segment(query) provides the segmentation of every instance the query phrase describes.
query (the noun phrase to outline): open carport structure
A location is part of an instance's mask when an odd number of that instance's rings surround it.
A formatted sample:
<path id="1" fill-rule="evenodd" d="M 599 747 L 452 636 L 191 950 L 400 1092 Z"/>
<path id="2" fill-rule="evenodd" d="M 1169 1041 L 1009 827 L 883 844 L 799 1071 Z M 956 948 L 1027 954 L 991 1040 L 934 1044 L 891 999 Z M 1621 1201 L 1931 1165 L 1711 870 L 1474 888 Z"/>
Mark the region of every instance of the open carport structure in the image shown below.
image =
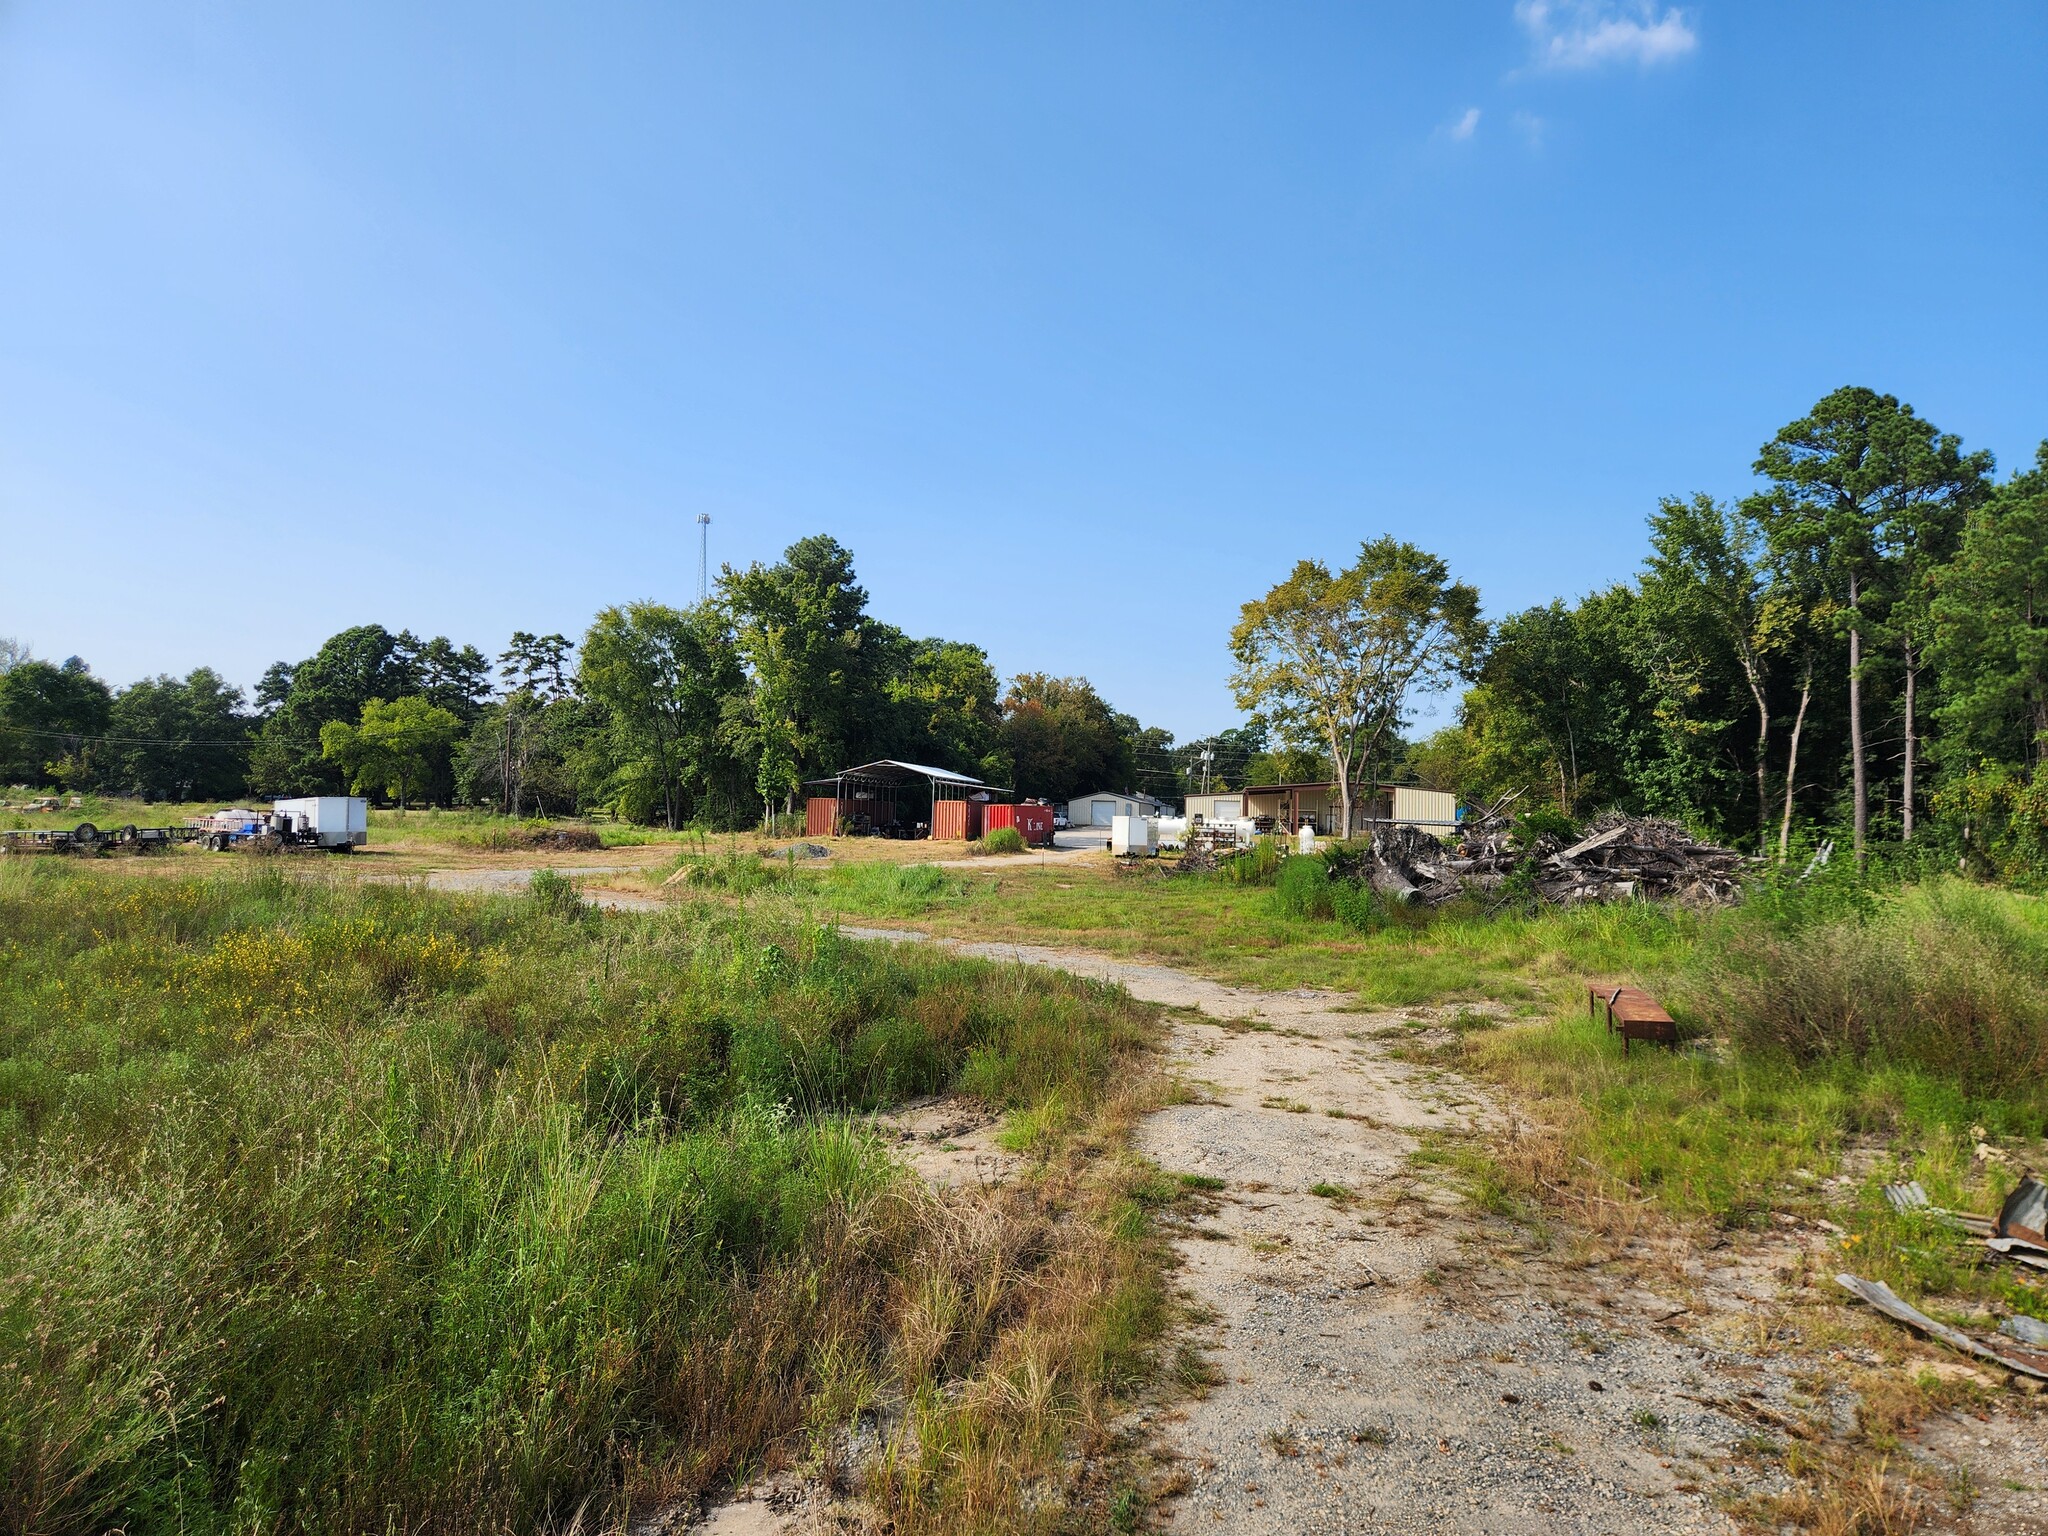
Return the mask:
<path id="1" fill-rule="evenodd" d="M 831 777 L 806 781 L 806 831 L 808 836 L 873 835 L 902 838 L 930 837 L 945 840 L 970 840 L 980 835 L 982 807 L 1013 792 L 950 770 L 898 760 L 880 760 L 843 770 Z"/>

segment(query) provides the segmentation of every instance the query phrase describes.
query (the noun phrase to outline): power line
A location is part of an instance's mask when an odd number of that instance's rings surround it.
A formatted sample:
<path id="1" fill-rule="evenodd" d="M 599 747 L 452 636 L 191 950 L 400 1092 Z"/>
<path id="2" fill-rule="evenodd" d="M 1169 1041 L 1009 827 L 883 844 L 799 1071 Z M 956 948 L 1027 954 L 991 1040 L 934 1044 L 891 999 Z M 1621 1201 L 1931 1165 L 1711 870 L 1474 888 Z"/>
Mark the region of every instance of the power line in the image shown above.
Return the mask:
<path id="1" fill-rule="evenodd" d="M 253 735 L 230 739 L 130 737 L 44 730 L 0 722 L 0 733 L 10 733 L 70 742 L 125 745 L 168 746 L 239 746 L 251 744 Z"/>

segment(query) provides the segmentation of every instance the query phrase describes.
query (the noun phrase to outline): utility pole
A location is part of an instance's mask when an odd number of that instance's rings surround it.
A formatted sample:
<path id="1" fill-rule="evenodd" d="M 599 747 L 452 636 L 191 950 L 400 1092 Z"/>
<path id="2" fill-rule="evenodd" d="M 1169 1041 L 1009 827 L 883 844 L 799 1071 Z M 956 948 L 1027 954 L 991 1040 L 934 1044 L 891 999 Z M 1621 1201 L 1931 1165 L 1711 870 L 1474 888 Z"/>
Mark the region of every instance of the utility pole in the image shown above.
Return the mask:
<path id="1" fill-rule="evenodd" d="M 712 520 L 708 513 L 699 513 L 696 519 L 700 532 L 700 553 L 697 596 L 700 604 L 708 597 L 708 528 Z"/>
<path id="2" fill-rule="evenodd" d="M 1204 748 L 1200 755 L 1203 768 L 1202 791 L 1205 795 L 1209 792 L 1210 784 L 1210 772 L 1214 754 L 1213 748 Z"/>

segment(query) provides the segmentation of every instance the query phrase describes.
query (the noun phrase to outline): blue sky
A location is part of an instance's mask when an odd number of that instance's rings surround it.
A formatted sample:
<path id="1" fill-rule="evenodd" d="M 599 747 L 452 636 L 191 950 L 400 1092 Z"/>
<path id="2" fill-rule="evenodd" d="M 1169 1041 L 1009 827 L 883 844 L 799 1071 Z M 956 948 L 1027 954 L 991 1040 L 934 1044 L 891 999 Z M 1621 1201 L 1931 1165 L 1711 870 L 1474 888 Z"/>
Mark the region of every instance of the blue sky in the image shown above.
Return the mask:
<path id="1" fill-rule="evenodd" d="M 274 5 L 13 0 L 0 17 L 0 629 L 115 680 L 210 663 L 241 683 L 348 624 L 372 620 L 499 648 L 512 628 L 578 632 L 605 602 L 695 596 L 695 515 L 711 513 L 714 561 L 748 562 L 820 530 L 851 546 L 879 614 L 911 631 L 981 642 L 1001 669 L 1087 674 L 1117 705 L 1187 737 L 1231 722 L 1225 639 L 1236 610 L 1306 554 L 1336 558 L 1389 531 L 1442 553 L 1497 614 L 1629 575 L 1659 494 L 1743 491 L 1758 443 L 1839 383 L 1888 389 L 2012 468 L 2048 433 L 2048 19 L 2040 5 L 1486 3 L 1369 5 Z"/>

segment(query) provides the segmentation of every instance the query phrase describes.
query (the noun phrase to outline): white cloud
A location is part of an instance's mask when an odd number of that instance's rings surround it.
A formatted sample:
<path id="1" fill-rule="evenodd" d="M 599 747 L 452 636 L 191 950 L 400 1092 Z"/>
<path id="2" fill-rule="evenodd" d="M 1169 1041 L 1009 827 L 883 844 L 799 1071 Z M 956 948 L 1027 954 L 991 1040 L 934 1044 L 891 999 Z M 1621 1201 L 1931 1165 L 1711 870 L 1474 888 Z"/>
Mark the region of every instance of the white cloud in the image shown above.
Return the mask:
<path id="1" fill-rule="evenodd" d="M 1547 69 L 1589 69 L 1617 63 L 1632 63 L 1642 67 L 1667 63 L 1690 53 L 1699 41 L 1683 10 L 1674 6 L 1659 14 L 1653 0 L 1516 0 L 1515 16 L 1531 39 L 1535 67 Z"/>
<path id="2" fill-rule="evenodd" d="M 1448 130 L 1449 137 L 1456 141 L 1468 141 L 1474 136 L 1481 117 L 1481 109 L 1473 107 L 1466 110 L 1458 120 Z"/>

